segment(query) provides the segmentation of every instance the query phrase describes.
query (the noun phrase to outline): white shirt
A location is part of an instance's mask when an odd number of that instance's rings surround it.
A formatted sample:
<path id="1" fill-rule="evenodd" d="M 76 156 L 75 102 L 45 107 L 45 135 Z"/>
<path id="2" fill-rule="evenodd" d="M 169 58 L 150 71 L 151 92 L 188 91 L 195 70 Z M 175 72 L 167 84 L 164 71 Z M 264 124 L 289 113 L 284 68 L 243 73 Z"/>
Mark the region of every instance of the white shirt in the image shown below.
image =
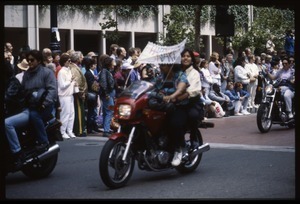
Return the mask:
<path id="1" fill-rule="evenodd" d="M 201 91 L 201 85 L 200 74 L 197 70 L 192 67 L 194 66 L 190 66 L 189 68 L 185 70 L 185 72 L 187 76 L 188 81 L 190 85 L 187 89 L 187 93 L 188 92 L 190 97 L 194 97 L 198 95 L 200 95 Z"/>
<path id="2" fill-rule="evenodd" d="M 213 82 L 213 80 L 209 70 L 205 68 L 201 68 L 202 74 L 203 72 L 204 80 L 200 83 L 202 83 L 202 87 L 210 88 L 210 87 Z"/>
<path id="3" fill-rule="evenodd" d="M 59 72 L 58 73 L 57 79 L 58 87 L 58 95 L 61 96 L 69 96 L 73 95 L 74 91 L 75 81 L 71 81 L 72 77 L 72 75 L 71 70 L 67 67 L 63 66 Z"/>

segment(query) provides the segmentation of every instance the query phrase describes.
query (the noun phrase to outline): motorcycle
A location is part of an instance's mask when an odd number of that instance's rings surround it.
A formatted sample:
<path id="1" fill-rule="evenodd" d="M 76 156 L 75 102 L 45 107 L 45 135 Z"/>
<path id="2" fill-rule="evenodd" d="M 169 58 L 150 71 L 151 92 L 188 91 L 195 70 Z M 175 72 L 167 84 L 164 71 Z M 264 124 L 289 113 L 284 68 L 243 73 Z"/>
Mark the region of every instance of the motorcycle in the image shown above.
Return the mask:
<path id="1" fill-rule="evenodd" d="M 149 108 L 149 101 L 150 97 L 154 92 L 154 84 L 141 80 L 134 82 L 122 92 L 116 100 L 114 108 L 114 118 L 119 124 L 117 132 L 112 134 L 106 142 L 101 152 L 99 162 L 99 170 L 101 179 L 106 186 L 112 189 L 123 187 L 129 182 L 133 172 L 136 161 L 140 170 L 159 172 L 174 168 L 181 173 L 189 173 L 195 170 L 201 162 L 202 153 L 207 151 L 211 148 L 208 143 L 203 144 L 203 139 L 199 128 L 210 128 L 214 127 L 214 123 L 200 121 L 196 133 L 199 146 L 194 148 L 190 140 L 190 129 L 186 126 L 185 143 L 185 147 L 183 151 L 183 157 L 180 166 L 173 167 L 171 163 L 174 153 L 170 145 L 171 137 L 164 128 L 166 123 L 166 111 Z"/>
<path id="2" fill-rule="evenodd" d="M 62 141 L 63 139 L 60 130 L 61 122 L 54 117 L 45 122 L 45 126 L 49 141 L 49 147 L 43 150 L 36 149 L 37 142 L 36 137 L 31 133 L 32 129 L 28 128 L 20 129 L 16 130 L 18 135 L 19 140 L 24 156 L 24 162 L 21 167 L 16 167 L 14 164 L 14 159 L 9 147 L 8 140 L 5 146 L 5 166 L 4 170 L 6 175 L 9 173 L 14 173 L 20 171 L 22 171 L 23 174 L 32 179 L 38 179 L 46 177 L 51 174 L 55 167 L 58 159 L 58 153 L 60 150 L 60 148 L 56 141 Z"/>
<path id="3" fill-rule="evenodd" d="M 268 133 L 271 128 L 273 124 L 278 124 L 286 127 L 291 128 L 295 127 L 295 111 L 294 98 L 292 101 L 292 113 L 294 116 L 293 118 L 289 118 L 286 112 L 286 105 L 283 97 L 281 94 L 280 86 L 283 84 L 287 84 L 291 82 L 288 80 L 280 80 L 280 79 L 273 81 L 267 79 L 267 77 L 262 76 L 264 87 L 261 103 L 257 111 L 257 120 L 256 118 L 258 128 L 261 133 Z"/>

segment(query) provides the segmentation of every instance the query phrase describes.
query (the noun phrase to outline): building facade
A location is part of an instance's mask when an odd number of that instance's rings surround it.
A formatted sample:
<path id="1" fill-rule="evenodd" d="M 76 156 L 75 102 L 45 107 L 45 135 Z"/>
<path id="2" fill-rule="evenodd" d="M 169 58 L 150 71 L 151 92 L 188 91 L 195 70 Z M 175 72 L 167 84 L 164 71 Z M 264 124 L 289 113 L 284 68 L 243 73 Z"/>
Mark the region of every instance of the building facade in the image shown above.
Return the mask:
<path id="1" fill-rule="evenodd" d="M 4 30 L 5 42 L 12 42 L 16 53 L 24 46 L 28 45 L 32 49 L 42 49 L 49 46 L 51 41 L 51 35 L 50 8 L 41 10 L 38 5 L 5 5 L 4 10 Z M 104 22 L 103 18 L 103 14 L 96 16 L 89 16 L 80 11 L 70 12 L 61 12 L 57 10 L 57 25 L 59 33 L 61 51 L 64 52 L 70 49 L 78 50 L 82 51 L 84 55 L 91 51 L 101 54 L 108 53 L 110 44 L 115 43 L 103 37 L 103 33 L 113 32 L 113 30 L 107 30 L 101 31 L 100 22 Z M 158 14 L 146 19 L 140 18 L 127 20 L 118 17 L 118 30 L 120 35 L 120 39 L 117 44 L 127 49 L 131 47 L 140 47 L 142 50 L 148 42 L 157 42 L 159 34 L 165 34 L 162 21 L 164 15 L 170 13 L 170 5 L 158 5 Z M 206 24 L 201 27 L 201 33 L 204 45 L 203 51 L 209 56 L 212 50 L 217 51 L 222 49 L 214 39 L 215 31 L 213 26 Z M 112 14 L 113 18 L 117 17 Z"/>

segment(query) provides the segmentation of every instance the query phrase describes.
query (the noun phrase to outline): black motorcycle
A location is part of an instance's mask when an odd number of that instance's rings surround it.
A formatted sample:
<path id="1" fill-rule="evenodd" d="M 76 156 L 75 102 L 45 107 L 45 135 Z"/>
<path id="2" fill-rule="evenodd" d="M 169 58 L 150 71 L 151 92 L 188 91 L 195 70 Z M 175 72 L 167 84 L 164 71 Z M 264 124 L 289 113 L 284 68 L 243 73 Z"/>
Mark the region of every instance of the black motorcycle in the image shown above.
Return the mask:
<path id="1" fill-rule="evenodd" d="M 36 148 L 37 142 L 36 138 L 32 132 L 32 128 L 26 128 L 17 130 L 19 140 L 24 156 L 24 163 L 20 166 L 16 166 L 14 163 L 14 159 L 9 147 L 8 141 L 6 139 L 5 150 L 5 164 L 4 168 L 5 175 L 16 172 L 21 171 L 28 177 L 34 179 L 38 179 L 46 177 L 53 171 L 56 165 L 58 158 L 58 153 L 60 150 L 60 148 L 56 141 L 63 141 L 60 131 L 61 122 L 54 117 L 45 122 L 45 126 L 49 141 L 49 147 L 42 150 Z"/>
<path id="2" fill-rule="evenodd" d="M 280 87 L 284 85 L 293 86 L 290 80 L 278 80 L 272 81 L 265 77 L 262 77 L 264 85 L 264 88 L 262 96 L 262 100 L 257 112 L 257 126 L 261 133 L 267 133 L 271 128 L 273 124 L 277 124 L 291 128 L 295 127 L 295 111 L 294 98 L 292 101 L 292 110 L 293 118 L 289 118 L 286 109 L 286 105 L 283 97 L 281 93 Z"/>

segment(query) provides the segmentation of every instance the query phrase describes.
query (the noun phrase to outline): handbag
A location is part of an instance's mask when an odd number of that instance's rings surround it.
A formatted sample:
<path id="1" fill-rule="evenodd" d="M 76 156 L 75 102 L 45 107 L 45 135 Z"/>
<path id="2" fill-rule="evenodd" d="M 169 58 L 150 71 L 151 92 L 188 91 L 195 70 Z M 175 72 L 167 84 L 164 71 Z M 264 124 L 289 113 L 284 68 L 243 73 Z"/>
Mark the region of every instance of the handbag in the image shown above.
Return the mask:
<path id="1" fill-rule="evenodd" d="M 100 86 L 98 82 L 96 81 L 94 81 L 91 87 L 92 90 L 96 92 L 99 92 L 100 88 Z"/>
<path id="2" fill-rule="evenodd" d="M 96 103 L 97 101 L 97 94 L 94 92 L 88 92 L 87 99 L 88 103 Z"/>

